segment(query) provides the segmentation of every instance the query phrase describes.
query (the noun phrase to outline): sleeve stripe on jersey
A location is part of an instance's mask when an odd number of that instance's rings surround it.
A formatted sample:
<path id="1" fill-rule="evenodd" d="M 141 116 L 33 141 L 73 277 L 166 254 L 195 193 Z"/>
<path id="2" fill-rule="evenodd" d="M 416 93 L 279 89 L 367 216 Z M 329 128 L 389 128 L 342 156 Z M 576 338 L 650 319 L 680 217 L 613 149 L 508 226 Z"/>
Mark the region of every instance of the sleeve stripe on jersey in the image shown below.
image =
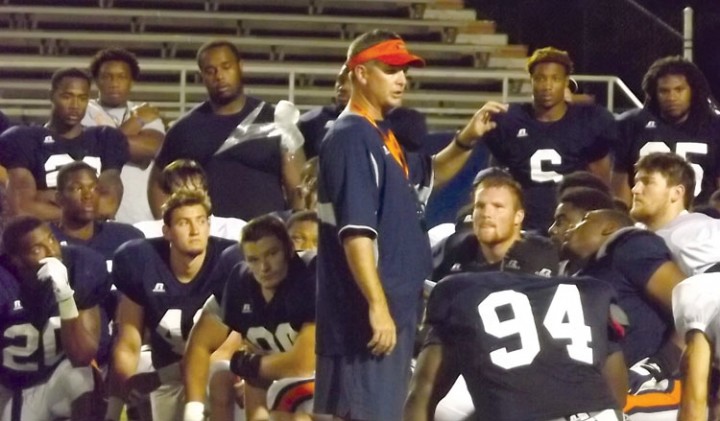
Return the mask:
<path id="1" fill-rule="evenodd" d="M 378 236 L 378 234 L 376 230 L 368 226 L 358 225 L 347 225 L 343 227 L 338 231 L 338 236 L 342 241 L 342 232 L 348 229 L 355 230 L 369 231 L 376 239 Z M 376 250 L 376 260 L 378 254 Z M 375 248 L 377 248 L 377 245 L 375 245 Z"/>

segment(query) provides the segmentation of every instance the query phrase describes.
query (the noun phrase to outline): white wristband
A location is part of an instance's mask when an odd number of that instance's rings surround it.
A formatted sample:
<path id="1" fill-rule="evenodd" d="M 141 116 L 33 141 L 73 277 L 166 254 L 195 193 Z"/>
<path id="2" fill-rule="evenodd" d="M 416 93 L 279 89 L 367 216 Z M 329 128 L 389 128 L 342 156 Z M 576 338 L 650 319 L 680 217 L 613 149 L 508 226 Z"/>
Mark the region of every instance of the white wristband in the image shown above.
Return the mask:
<path id="1" fill-rule="evenodd" d="M 71 295 L 71 297 L 62 301 L 58 302 L 58 309 L 61 320 L 65 320 L 77 318 L 79 314 L 74 298 Z"/>
<path id="2" fill-rule="evenodd" d="M 121 416 L 122 410 L 124 406 L 124 402 L 119 397 L 115 396 L 110 396 L 108 399 L 108 404 L 105 417 L 105 420 L 115 421 L 119 421 Z"/>
<path id="3" fill-rule="evenodd" d="M 183 421 L 204 421 L 204 403 L 191 401 L 186 403 L 184 409 L 184 414 Z"/>

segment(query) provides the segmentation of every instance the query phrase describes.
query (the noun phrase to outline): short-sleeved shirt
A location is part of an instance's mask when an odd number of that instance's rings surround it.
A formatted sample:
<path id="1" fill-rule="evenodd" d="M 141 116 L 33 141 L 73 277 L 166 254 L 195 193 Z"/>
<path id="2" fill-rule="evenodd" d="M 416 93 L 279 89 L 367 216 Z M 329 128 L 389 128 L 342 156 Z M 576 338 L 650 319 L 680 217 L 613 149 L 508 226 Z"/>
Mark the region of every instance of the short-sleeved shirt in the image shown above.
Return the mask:
<path id="1" fill-rule="evenodd" d="M 152 219 L 152 215 L 147 196 L 147 186 L 151 169 L 151 165 L 143 170 L 129 162 L 122 170 L 121 177 L 124 188 L 123 198 L 115 216 L 115 220 L 126 223 L 132 223 Z M 132 116 L 132 109 L 137 105 L 130 101 L 120 107 L 103 107 L 98 100 L 93 99 L 89 101 L 85 116 L 82 121 L 82 125 L 87 127 L 102 126 L 108 126 L 118 128 Z M 153 130 L 165 135 L 165 127 L 161 118 L 143 123 L 142 130 Z"/>
<path id="2" fill-rule="evenodd" d="M 454 357 L 464 378 L 478 414 L 492 414 L 492 420 L 509 421 L 553 419 L 577 413 L 617 407 L 601 372 L 608 355 L 619 350 L 619 334 L 612 328 L 610 306 L 614 300 L 614 290 L 604 282 L 590 278 L 541 277 L 533 275 L 504 272 L 453 274 L 437 284 L 429 299 L 426 319 L 447 351 L 443 355 Z"/>
<path id="3" fill-rule="evenodd" d="M 459 232 L 454 239 L 452 234 L 447 240 L 438 244 L 437 249 L 433 248 L 433 255 L 436 262 L 432 276 L 432 281 L 439 281 L 444 277 L 454 273 L 471 272 L 480 272 L 498 270 L 507 270 L 535 274 L 542 276 L 558 276 L 559 258 L 557 248 L 545 237 L 528 233 L 523 233 L 521 238 L 512 245 L 502 260 L 492 263 L 487 261 L 481 251 L 479 242 L 471 231 Z"/>
<path id="4" fill-rule="evenodd" d="M 50 283 L 43 284 L 39 290 L 32 290 L 23 286 L 9 264 L 8 256 L 1 256 L 0 261 L 0 344 L 2 351 L 2 364 L 0 368 L 0 384 L 12 390 L 31 387 L 46 381 L 65 356 L 62 345 L 60 333 L 61 323 L 55 297 Z M 68 271 L 69 282 L 74 291 L 74 299 L 79 310 L 86 310 L 98 305 L 106 298 L 110 288 L 109 279 L 106 274 L 104 259 L 98 253 L 84 247 L 72 246 L 62 246 L 62 260 Z M 108 341 L 108 329 L 102 329 L 100 342 Z"/>
<path id="5" fill-rule="evenodd" d="M 569 105 L 566 113 L 560 120 L 553 122 L 542 122 L 534 118 L 532 104 L 511 104 L 507 112 L 494 117 L 498 126 L 484 137 L 485 143 L 493 156 L 501 166 L 507 167 L 515 179 L 522 185 L 526 207 L 526 216 L 523 225 L 525 229 L 532 229 L 544 234 L 552 222 L 556 205 L 555 194 L 555 186 L 565 174 L 580 170 L 587 170 L 589 164 L 605 157 L 616 142 L 617 132 L 615 120 L 611 113 L 602 107 L 585 105 Z"/>
<path id="6" fill-rule="evenodd" d="M 318 207 L 321 223 L 319 230 L 317 320 L 317 353 L 323 355 L 347 355 L 364 352 L 371 336 L 366 303 L 350 271 L 343 247 L 343 236 L 351 232 L 359 231 L 374 239 L 378 272 L 393 317 L 399 328 L 415 322 L 423 281 L 431 271 L 431 257 L 428 237 L 422 222 L 423 198 L 430 191 L 431 165 L 428 157 L 410 153 L 405 154 L 409 167 L 409 180 L 385 146 L 379 130 L 387 130 L 386 122 L 380 122 L 379 128 L 374 127 L 365 118 L 348 112 L 343 114 L 335 123 L 322 144 L 319 157 Z"/>
<path id="7" fill-rule="evenodd" d="M 213 214 L 224 217 L 232 217 L 248 220 L 263 214 L 286 209 L 286 204 L 282 183 L 282 162 L 279 136 L 268 137 L 262 136 L 241 142 L 218 154 L 215 153 L 242 122 L 243 126 L 237 134 L 245 130 L 252 124 L 272 123 L 274 119 L 274 108 L 253 97 L 246 97 L 245 105 L 240 112 L 230 115 L 219 115 L 214 113 L 209 102 L 202 103 L 180 119 L 168 130 L 164 143 L 156 158 L 156 165 L 161 169 L 176 159 L 193 159 L 203 167 L 207 174 L 210 195 L 213 205 Z M 251 121 L 244 120 L 260 106 L 259 114 Z"/>
<path id="8" fill-rule="evenodd" d="M 305 140 L 304 149 L 307 160 L 318 155 L 321 143 L 330 128 L 343 110 L 343 109 L 335 105 L 329 105 L 315 108 L 308 111 L 301 116 L 298 122 L 298 126 Z"/>
<path id="9" fill-rule="evenodd" d="M 97 127 L 83 128 L 82 132 L 78 137 L 71 139 L 62 138 L 43 127 L 16 126 L 0 135 L 0 164 L 9 170 L 17 168 L 26 168 L 32 173 L 38 190 L 55 189 L 57 184 L 57 177 L 59 169 L 66 164 L 79 160 L 84 161 L 99 173 L 112 169 L 121 170 L 129 158 L 129 147 L 125 135 L 117 129 L 110 127 Z"/>
<path id="10" fill-rule="evenodd" d="M 720 174 L 720 117 L 713 117 L 706 125 L 699 125 L 692 121 L 677 125 L 668 124 L 646 109 L 636 109 L 624 113 L 618 118 L 619 141 L 615 153 L 614 167 L 616 171 L 628 174 L 629 183 L 632 185 L 635 172 L 634 165 L 641 157 L 654 152 L 672 152 L 686 159 L 692 164 L 696 177 L 696 203 L 705 203 L 717 186 L 717 178 Z"/>
<path id="11" fill-rule="evenodd" d="M 712 359 L 715 368 L 720 367 L 720 273 L 707 273 L 693 276 L 676 285 L 672 292 L 673 312 L 677 333 L 683 337 L 692 330 L 698 330 L 704 333 L 712 345 L 714 352 Z"/>
<path id="12" fill-rule="evenodd" d="M 662 264 L 672 261 L 672 256 L 661 238 L 651 232 L 634 228 L 626 228 L 618 231 L 609 239 L 593 259 L 577 274 L 598 278 L 612 285 L 617 292 L 619 306 L 627 314 L 629 325 L 623 347 L 626 362 L 629 366 L 642 359 L 655 353 L 665 341 L 673 329 L 669 315 L 664 315 L 661 310 L 647 295 L 646 286 L 652 276 Z"/>
<path id="13" fill-rule="evenodd" d="M 687 276 L 705 272 L 709 268 L 720 263 L 720 221 L 700 213 L 691 213 L 684 211 L 670 222 L 655 232 L 664 240 L 672 255 L 674 260 Z"/>
<path id="14" fill-rule="evenodd" d="M 245 263 L 239 263 L 230 271 L 225 284 L 225 290 L 221 299 L 215 298 L 221 310 L 219 316 L 224 323 L 260 349 L 271 352 L 286 352 L 291 349 L 303 325 L 315 322 L 315 282 L 314 263 L 309 267 L 299 256 L 293 256 L 286 278 L 280 283 L 271 300 L 267 302 L 262 294 L 260 286 Z"/>
<path id="15" fill-rule="evenodd" d="M 214 276 L 214 269 L 223 250 L 233 244 L 227 240 L 210 237 L 204 261 L 201 268 L 190 283 L 181 283 L 170 269 L 170 243 L 162 238 L 132 240 L 122 245 L 113 258 L 113 281 L 117 288 L 131 300 L 144 309 L 144 326 L 150 333 L 153 366 L 158 369 L 179 361 L 183 356 L 188 335 L 205 302 L 211 294 L 223 288 L 223 277 Z"/>

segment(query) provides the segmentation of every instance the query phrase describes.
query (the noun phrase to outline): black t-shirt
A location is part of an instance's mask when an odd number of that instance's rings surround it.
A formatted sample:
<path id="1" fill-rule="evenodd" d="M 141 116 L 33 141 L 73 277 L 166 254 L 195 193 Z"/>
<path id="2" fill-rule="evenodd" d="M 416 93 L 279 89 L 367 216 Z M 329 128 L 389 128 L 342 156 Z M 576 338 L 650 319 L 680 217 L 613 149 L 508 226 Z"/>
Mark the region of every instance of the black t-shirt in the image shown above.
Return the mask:
<path id="1" fill-rule="evenodd" d="M 77 160 L 83 161 L 100 172 L 112 169 L 121 170 L 129 158 L 129 147 L 125 135 L 118 129 L 111 127 L 86 127 L 78 137 L 71 139 L 62 138 L 43 127 L 37 127 L 15 126 L 0 135 L 0 164 L 8 169 L 21 168 L 26 168 L 32 173 L 38 190 L 56 189 L 58 171 L 62 166 Z"/>
<path id="2" fill-rule="evenodd" d="M 278 287 L 273 297 L 269 302 L 265 301 L 259 285 L 244 262 L 236 265 L 227 277 L 223 298 L 220 302 L 223 322 L 256 346 L 269 352 L 285 352 L 291 349 L 302 326 L 307 323 L 315 323 L 315 270 L 314 261 L 308 266 L 299 256 L 294 256 L 289 266 L 287 276 Z"/>
<path id="3" fill-rule="evenodd" d="M 192 159 L 198 162 L 206 171 L 209 184 L 209 191 L 213 206 L 213 213 L 218 216 L 239 218 L 247 221 L 262 214 L 285 209 L 286 203 L 282 185 L 282 162 L 279 136 L 269 137 L 262 135 L 237 144 L 218 154 L 216 152 L 241 122 L 244 128 L 234 133 L 249 129 L 250 124 L 265 124 L 274 122 L 274 109 L 272 105 L 263 103 L 258 115 L 251 121 L 243 122 L 246 118 L 261 105 L 261 100 L 247 96 L 245 106 L 239 113 L 231 115 L 216 115 L 208 102 L 202 103 L 180 119 L 167 133 L 162 147 L 157 156 L 155 165 L 162 168 L 176 159 Z"/>
<path id="4" fill-rule="evenodd" d="M 634 165 L 641 157 L 653 152 L 673 152 L 689 161 L 692 165 L 696 176 L 695 203 L 705 203 L 718 186 L 716 181 L 720 173 L 720 117 L 713 117 L 706 125 L 698 125 L 690 121 L 676 126 L 665 122 L 645 109 L 638 109 L 629 111 L 621 115 L 618 122 L 620 140 L 615 152 L 614 170 L 628 174 L 629 184 L 633 184 L 634 172 Z"/>
<path id="5" fill-rule="evenodd" d="M 580 170 L 587 170 L 589 164 L 606 156 L 617 141 L 617 130 L 614 118 L 610 112 L 599 106 L 569 105 L 566 113 L 560 120 L 553 122 L 542 122 L 534 118 L 532 104 L 512 104 L 507 113 L 500 114 L 496 117 L 497 127 L 485 136 L 485 142 L 493 156 L 501 166 L 507 167 L 515 179 L 522 185 L 526 203 L 526 216 L 523 225 L 525 229 L 537 230 L 544 235 L 552 222 L 555 208 L 557 204 L 555 198 L 555 184 L 566 174 Z"/>
<path id="6" fill-rule="evenodd" d="M 623 347 L 626 362 L 629 366 L 640 360 L 657 352 L 673 329 L 673 322 L 670 315 L 664 315 L 662 310 L 650 300 L 646 291 L 647 284 L 654 273 L 662 264 L 672 261 L 672 255 L 662 238 L 649 231 L 632 228 L 628 228 L 617 232 L 597 256 L 589 262 L 585 268 L 579 271 L 580 275 L 591 276 L 609 283 L 617 291 L 618 303 L 627 315 L 629 323 Z"/>
<path id="7" fill-rule="evenodd" d="M 131 225 L 122 223 L 107 221 L 97 221 L 95 225 L 93 237 L 86 241 L 66 235 L 58 225 L 52 223 L 50 226 L 56 238 L 62 243 L 86 246 L 98 252 L 109 262 L 111 262 L 114 254 L 120 245 L 130 240 L 144 238 L 143 232 Z"/>
<path id="8" fill-rule="evenodd" d="M 333 124 L 343 109 L 335 105 L 329 105 L 315 108 L 303 114 L 298 121 L 298 127 L 303 135 L 305 141 L 304 146 L 305 155 L 307 159 L 313 158 L 319 154 L 320 145 L 328 130 Z"/>
<path id="9" fill-rule="evenodd" d="M 214 269 L 218 262 L 222 251 L 231 245 L 232 241 L 214 237 L 210 237 L 204 262 L 200 270 L 190 283 L 181 283 L 170 269 L 170 243 L 162 238 L 131 240 L 120 247 L 114 256 L 112 277 L 115 285 L 125 295 L 144 309 L 144 327 L 149 330 L 153 365 L 157 369 L 178 361 L 182 358 L 189 333 L 205 302 L 210 295 L 224 287 L 224 278 L 216 276 Z"/>
<path id="10" fill-rule="evenodd" d="M 2 363 L 0 367 L 0 383 L 11 390 L 30 387 L 47 381 L 59 364 L 65 357 L 60 334 L 61 324 L 57 304 L 50 283 L 46 283 L 40 290 L 32 290 L 25 288 L 13 271 L 6 256 L 0 256 L 0 336 L 0 344 Z M 74 299 L 79 310 L 87 310 L 103 302 L 109 293 L 110 287 L 109 279 L 105 271 L 104 258 L 94 251 L 80 246 L 62 246 L 62 260 L 67 269 L 69 282 L 74 291 Z M 110 343 L 109 332 L 106 324 L 101 330 L 99 354 Z"/>
<path id="11" fill-rule="evenodd" d="M 608 355 L 618 350 L 615 333 L 610 326 L 610 305 L 614 299 L 613 289 L 603 282 L 590 278 L 549 278 L 506 272 L 452 274 L 433 289 L 428 305 L 427 320 L 447 350 L 446 356 L 456 360 L 465 379 L 477 414 L 485 416 L 492 414 L 492 420 L 507 421 L 541 420 L 617 407 L 602 373 L 602 369 Z"/>

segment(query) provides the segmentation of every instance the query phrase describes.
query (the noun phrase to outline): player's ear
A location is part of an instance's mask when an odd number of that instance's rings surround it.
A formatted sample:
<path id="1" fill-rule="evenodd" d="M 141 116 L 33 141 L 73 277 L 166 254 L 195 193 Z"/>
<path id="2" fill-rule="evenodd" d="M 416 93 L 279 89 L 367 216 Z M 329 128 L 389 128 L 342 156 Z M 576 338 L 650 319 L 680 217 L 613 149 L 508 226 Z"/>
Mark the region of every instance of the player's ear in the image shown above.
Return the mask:
<path id="1" fill-rule="evenodd" d="M 163 238 L 169 241 L 169 227 L 165 224 L 163 222 L 162 228 Z"/>
<path id="2" fill-rule="evenodd" d="M 518 209 L 515 213 L 514 220 L 515 224 L 521 226 L 523 221 L 524 221 L 525 213 L 524 209 Z"/>
<path id="3" fill-rule="evenodd" d="M 670 194 L 670 198 L 671 202 L 684 201 L 685 193 L 685 186 L 681 184 L 671 187 Z"/>

